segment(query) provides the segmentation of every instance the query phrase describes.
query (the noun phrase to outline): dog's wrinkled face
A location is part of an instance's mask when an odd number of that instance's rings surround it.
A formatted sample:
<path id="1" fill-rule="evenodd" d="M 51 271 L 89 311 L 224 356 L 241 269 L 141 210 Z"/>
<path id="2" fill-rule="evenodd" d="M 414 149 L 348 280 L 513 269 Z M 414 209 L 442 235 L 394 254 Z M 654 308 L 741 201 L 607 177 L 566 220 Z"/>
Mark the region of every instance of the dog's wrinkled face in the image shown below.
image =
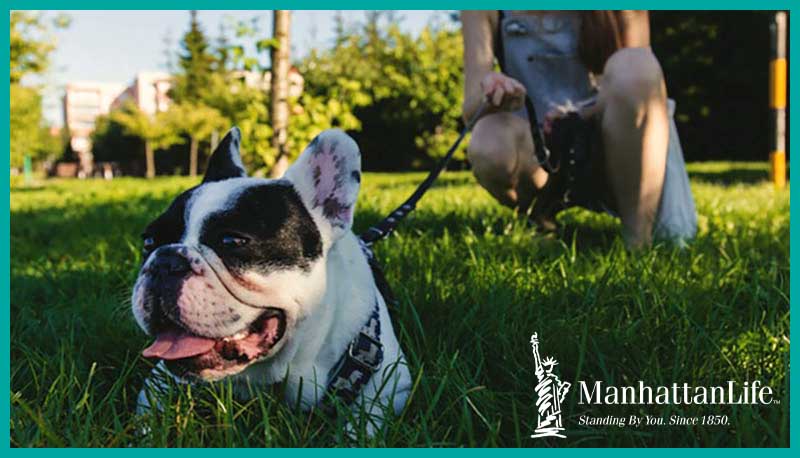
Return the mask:
<path id="1" fill-rule="evenodd" d="M 171 371 L 178 376 L 214 380 L 238 373 L 254 363 L 268 360 L 279 354 L 291 339 L 296 325 L 311 314 L 319 304 L 325 289 L 325 259 L 330 246 L 351 227 L 354 207 L 360 183 L 360 154 L 354 141 L 340 130 L 325 131 L 313 141 L 281 180 L 247 178 L 239 156 L 239 131 L 233 128 L 212 155 L 203 183 L 179 195 L 166 211 L 149 224 L 143 234 L 144 259 L 133 292 L 133 313 L 139 325 L 157 340 L 143 352 L 144 356 L 163 359 Z"/>

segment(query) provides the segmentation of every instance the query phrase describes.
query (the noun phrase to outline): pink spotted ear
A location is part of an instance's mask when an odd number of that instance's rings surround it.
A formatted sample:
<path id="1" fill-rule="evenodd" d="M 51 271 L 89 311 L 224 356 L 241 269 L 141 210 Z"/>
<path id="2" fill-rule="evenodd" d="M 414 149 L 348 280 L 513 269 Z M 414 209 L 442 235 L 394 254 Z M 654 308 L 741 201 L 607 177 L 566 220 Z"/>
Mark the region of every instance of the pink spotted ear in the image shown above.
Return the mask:
<path id="1" fill-rule="evenodd" d="M 329 224 L 334 235 L 340 235 L 351 228 L 361 179 L 361 160 L 359 148 L 352 138 L 339 129 L 330 129 L 323 132 L 312 141 L 297 160 L 287 171 L 284 177 L 292 182 L 309 210 L 320 214 Z"/>

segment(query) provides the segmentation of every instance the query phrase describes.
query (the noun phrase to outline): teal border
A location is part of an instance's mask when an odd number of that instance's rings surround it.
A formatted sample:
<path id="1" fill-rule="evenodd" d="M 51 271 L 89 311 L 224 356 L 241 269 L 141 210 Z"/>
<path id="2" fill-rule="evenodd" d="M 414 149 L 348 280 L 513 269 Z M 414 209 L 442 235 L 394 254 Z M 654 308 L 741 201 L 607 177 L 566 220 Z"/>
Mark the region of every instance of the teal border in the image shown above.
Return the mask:
<path id="1" fill-rule="evenodd" d="M 468 0 L 409 0 L 403 1 L 327 0 L 274 0 L 266 1 L 244 0 L 118 0 L 114 2 L 94 0 L 10 0 L 5 3 L 6 18 L 12 9 L 66 10 L 71 9 L 177 9 L 268 9 L 275 8 L 298 9 L 435 9 L 443 10 L 468 9 L 529 9 L 534 6 L 541 9 L 612 9 L 743 10 L 790 10 L 790 19 L 796 9 L 800 11 L 800 4 L 786 0 L 737 1 L 713 0 L 580 0 L 547 0 L 531 1 L 509 0 L 495 2 Z M 0 382 L 2 386 L 2 411 L 5 424 L 9 425 L 10 411 L 10 363 L 10 204 L 9 175 L 0 170 L 0 179 L 7 198 L 3 200 L 0 215 L 0 255 L 2 259 L 0 281 L 2 315 L 6 320 L 0 331 L 2 335 L 2 363 L 0 367 Z M 790 450 L 799 448 L 800 432 L 800 413 L 790 405 L 790 448 L 770 450 L 723 449 L 730 456 L 742 456 L 768 454 L 775 456 L 789 456 Z M 639 456 L 642 452 L 631 449 L 502 449 L 503 453 L 519 456 L 547 453 L 563 456 L 579 456 L 611 450 L 620 456 Z M 792 137 L 800 139 L 800 119 L 798 113 L 800 94 L 790 89 L 790 121 L 789 130 Z M 790 83 L 795 80 L 792 62 L 800 62 L 800 42 L 790 26 L 789 36 L 790 46 L 789 67 Z M 790 264 L 795 264 L 798 254 L 793 248 L 800 240 L 800 228 L 796 217 L 790 216 Z M 173 453 L 211 456 L 220 452 L 210 449 L 186 450 L 162 450 L 147 451 L 164 457 Z M 486 450 L 476 449 L 421 450 L 425 454 L 470 455 L 485 454 Z M 0 144 L 9 146 L 9 111 L 2 111 L 0 121 Z M 9 57 L 9 23 L 3 22 L 4 33 L 0 37 L 0 58 L 6 62 Z M 373 452 L 367 450 L 332 449 L 324 452 L 339 456 L 365 455 Z M 797 392 L 799 382 L 797 369 L 790 364 L 790 392 Z M 2 448 L 10 448 L 10 431 L 0 427 Z M 670 456 L 675 452 L 670 449 L 654 449 L 646 452 L 649 456 Z M 53 451 L 10 449 L 13 455 L 51 453 Z M 790 291 L 800 284 L 800 273 L 793 270 L 790 274 Z M 9 87 L 1 84 L 2 105 L 8 107 Z M 707 449 L 689 449 L 680 453 L 696 456 L 708 454 Z M 291 453 L 310 457 L 321 452 L 315 450 L 296 450 Z M 140 449 L 121 449 L 113 453 L 136 454 L 145 453 Z M 77 456 L 85 451 L 68 449 L 58 453 Z M 790 336 L 797 335 L 798 323 L 791 321 Z M 394 454 L 406 453 L 405 449 L 392 449 L 379 452 Z M 797 360 L 797 347 L 791 347 L 790 360 Z M 9 67 L 2 67 L 2 78 L 9 79 Z M 792 189 L 790 197 L 793 201 L 799 191 Z M 790 180 L 800 172 L 790 170 Z M 790 310 L 794 309 L 794 301 L 790 300 Z M 6 165 L 10 159 L 4 151 Z M 92 450 L 87 453 L 104 453 Z"/>
<path id="2" fill-rule="evenodd" d="M 373 0 L 269 0 L 265 1 L 249 0 L 139 0 L 119 0 L 114 2 L 93 0 L 7 0 L 5 9 L 78 10 L 117 10 L 132 9 L 145 10 L 150 9 L 171 10 L 202 9 L 212 10 L 259 9 L 285 8 L 299 10 L 385 9 L 426 10 L 487 9 L 505 8 L 510 9 L 529 9 L 533 6 L 542 9 L 597 9 L 601 8 L 628 9 L 641 8 L 670 10 L 792 10 L 792 0 L 670 0 L 541 0 L 535 1 L 513 0 L 502 0 L 491 2 L 484 0 L 408 0 L 404 1 L 392 0 L 377 1 Z"/>

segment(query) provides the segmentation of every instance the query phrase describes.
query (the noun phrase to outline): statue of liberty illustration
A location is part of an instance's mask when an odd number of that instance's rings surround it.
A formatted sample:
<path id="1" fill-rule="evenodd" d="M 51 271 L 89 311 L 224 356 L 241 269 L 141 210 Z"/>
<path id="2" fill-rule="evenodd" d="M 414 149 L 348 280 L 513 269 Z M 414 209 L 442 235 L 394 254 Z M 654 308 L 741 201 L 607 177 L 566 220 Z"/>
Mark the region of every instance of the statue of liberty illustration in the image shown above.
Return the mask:
<path id="1" fill-rule="evenodd" d="M 554 366 L 558 364 L 554 358 L 548 357 L 543 360 L 539 353 L 537 332 L 531 336 L 532 349 L 535 360 L 535 373 L 538 380 L 536 387 L 538 416 L 538 421 L 535 434 L 531 435 L 532 438 L 549 437 L 555 437 L 566 438 L 560 431 L 564 431 L 561 415 L 561 405 L 571 385 L 567 382 L 562 382 L 553 372 Z"/>

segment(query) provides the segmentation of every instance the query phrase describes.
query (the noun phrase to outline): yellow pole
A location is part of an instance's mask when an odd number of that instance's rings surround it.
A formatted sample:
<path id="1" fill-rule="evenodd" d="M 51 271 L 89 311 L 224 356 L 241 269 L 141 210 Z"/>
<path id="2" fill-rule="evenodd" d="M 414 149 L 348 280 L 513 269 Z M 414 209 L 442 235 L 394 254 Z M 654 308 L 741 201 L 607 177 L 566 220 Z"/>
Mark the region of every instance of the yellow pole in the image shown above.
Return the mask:
<path id="1" fill-rule="evenodd" d="M 770 63 L 770 107 L 772 111 L 773 131 L 772 147 L 770 153 L 771 177 L 776 188 L 784 188 L 786 184 L 786 142 L 785 138 L 786 120 L 787 70 L 786 50 L 787 24 L 786 12 L 776 12 L 774 20 L 771 25 L 772 53 L 772 59 Z"/>

